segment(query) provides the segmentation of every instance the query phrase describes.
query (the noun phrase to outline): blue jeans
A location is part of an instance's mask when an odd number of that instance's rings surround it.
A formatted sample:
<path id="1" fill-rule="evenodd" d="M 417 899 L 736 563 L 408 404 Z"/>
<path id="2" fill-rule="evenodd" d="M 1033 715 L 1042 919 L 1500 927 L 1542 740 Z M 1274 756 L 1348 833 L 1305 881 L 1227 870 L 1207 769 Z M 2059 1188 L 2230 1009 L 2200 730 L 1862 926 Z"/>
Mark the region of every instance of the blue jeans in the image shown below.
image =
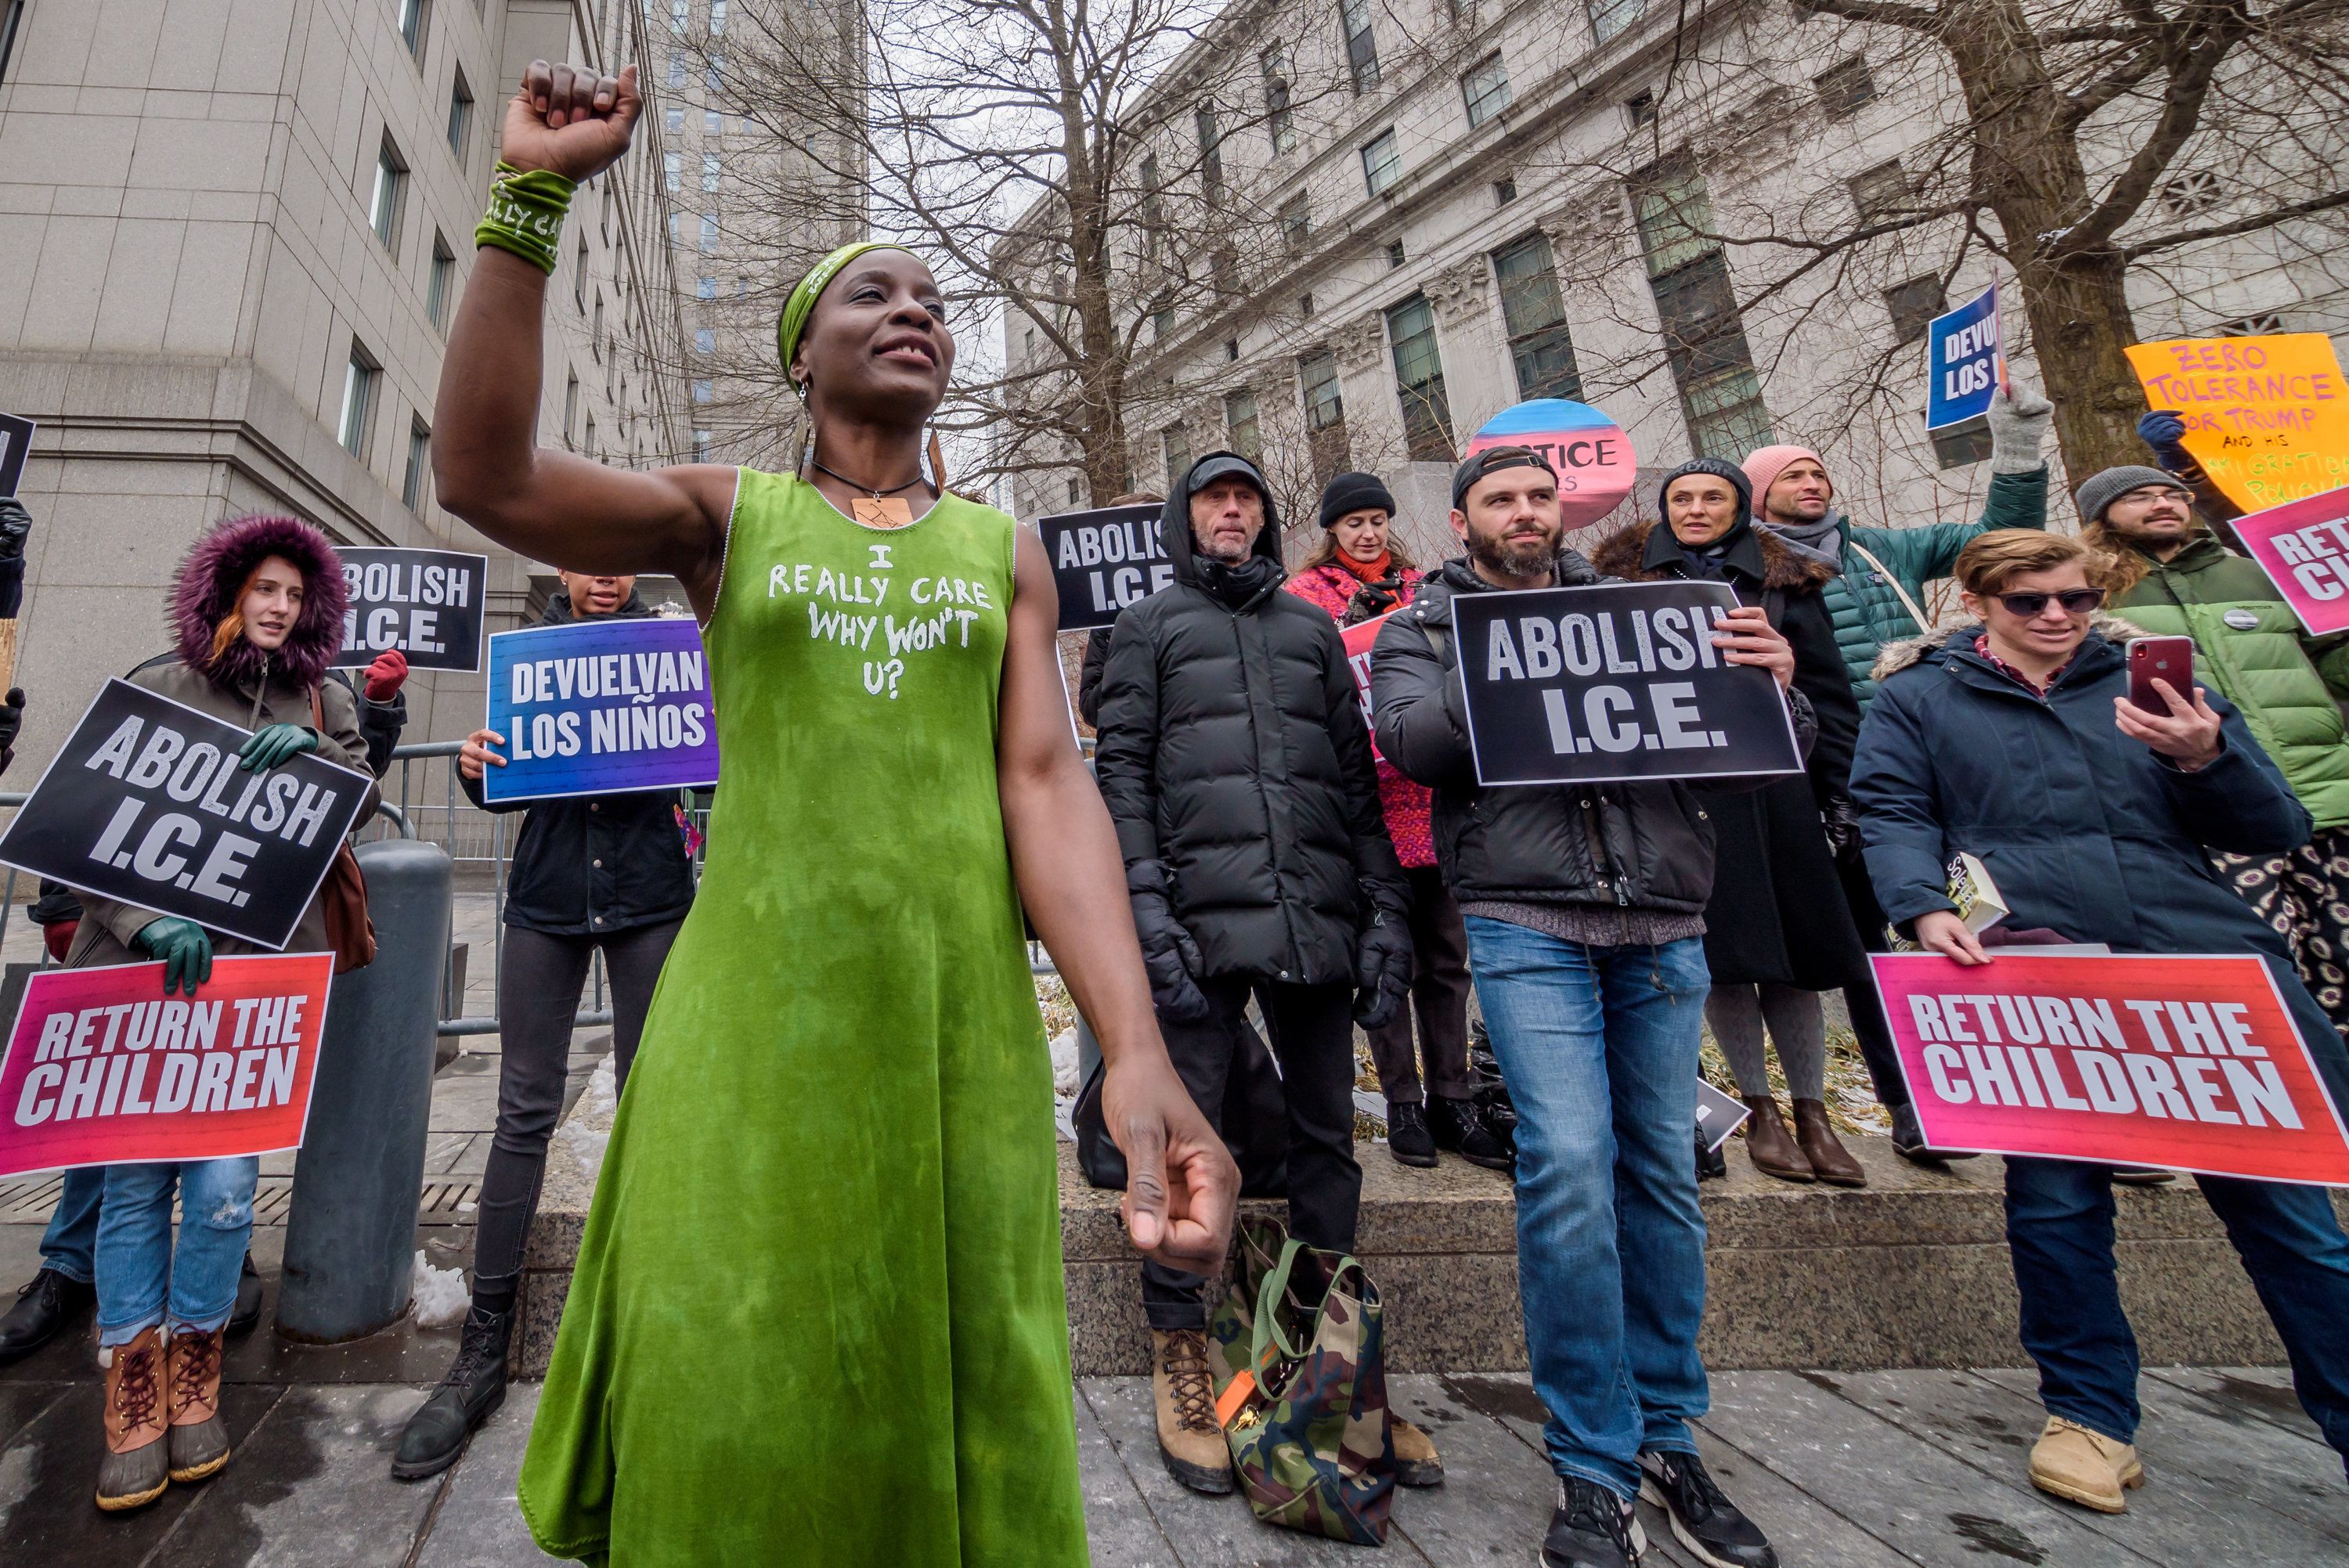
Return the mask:
<path id="1" fill-rule="evenodd" d="M 1711 978 L 1699 938 L 1656 946 L 1595 947 L 1568 943 L 1515 924 L 1473 916 L 1465 921 L 1476 994 L 1518 1116 L 1516 1191 L 1521 1299 L 1534 1384 L 1550 1416 L 1544 1437 L 1557 1472 L 1597 1482 L 1627 1498 L 1637 1492 L 1641 1451 L 1695 1451 L 1686 1423 L 1708 1408 L 1708 1381 L 1695 1345 L 1704 1306 L 1704 1235 L 1692 1154 L 1700 1029 Z"/>
<path id="2" fill-rule="evenodd" d="M 79 1167 L 66 1171 L 62 1191 L 41 1243 L 42 1265 L 86 1285 L 95 1278 L 95 1251 L 99 1209 L 105 1183 L 105 1167 Z"/>
<path id="3" fill-rule="evenodd" d="M 2140 1414 L 2136 1395 L 2139 1354 L 2116 1284 L 2111 1168 L 2085 1162 L 2012 1156 L 2005 1161 L 2007 1232 L 2021 1304 L 2021 1339 L 2041 1371 L 2041 1399 L 2048 1411 L 2118 1440 L 2133 1441 Z M 2349 1245 L 2323 1188 L 2200 1175 L 2195 1179 L 2223 1224 L 2286 1348 L 2299 1400 L 2332 1446 L 2349 1456 Z"/>
<path id="4" fill-rule="evenodd" d="M 168 1318 L 173 1329 L 209 1332 L 225 1326 L 234 1306 L 242 1263 L 251 1234 L 259 1161 L 253 1156 L 206 1161 L 114 1165 L 104 1168 L 105 1189 L 95 1248 L 100 1346 L 124 1345 Z M 170 1220 L 175 1187 L 183 1214 L 175 1247 Z"/>

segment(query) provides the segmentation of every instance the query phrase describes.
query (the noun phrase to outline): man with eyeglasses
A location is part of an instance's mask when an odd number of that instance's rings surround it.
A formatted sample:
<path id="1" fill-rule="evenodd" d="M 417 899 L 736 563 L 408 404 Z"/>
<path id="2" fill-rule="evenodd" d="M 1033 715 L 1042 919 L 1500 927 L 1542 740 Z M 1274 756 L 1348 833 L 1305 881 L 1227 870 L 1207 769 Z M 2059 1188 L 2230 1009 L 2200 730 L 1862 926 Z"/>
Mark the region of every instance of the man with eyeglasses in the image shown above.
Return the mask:
<path id="1" fill-rule="evenodd" d="M 2260 566 L 2226 547 L 2199 520 L 2187 479 L 2157 468 L 2125 465 L 2095 474 L 2076 492 L 2084 541 L 2115 558 L 2110 610 L 2147 634 L 2189 635 L 2196 642 L 2199 676 L 2233 703 L 2314 821 L 2313 837 L 2301 848 L 2278 855 L 2217 854 L 2221 874 L 2291 945 L 2300 975 L 2336 1028 L 2349 1034 L 2349 733 L 2336 699 L 2349 697 L 2349 636 L 2312 637 Z"/>

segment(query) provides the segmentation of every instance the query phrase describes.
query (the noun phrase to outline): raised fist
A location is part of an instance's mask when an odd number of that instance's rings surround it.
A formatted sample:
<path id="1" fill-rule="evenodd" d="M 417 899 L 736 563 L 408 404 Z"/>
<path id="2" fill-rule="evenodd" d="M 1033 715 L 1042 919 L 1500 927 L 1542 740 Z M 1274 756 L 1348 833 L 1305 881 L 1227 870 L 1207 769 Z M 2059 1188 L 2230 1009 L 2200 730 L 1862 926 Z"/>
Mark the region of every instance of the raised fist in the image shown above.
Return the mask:
<path id="1" fill-rule="evenodd" d="M 507 104 L 501 150 L 504 161 L 524 170 L 545 170 L 582 183 L 618 160 L 626 150 L 643 106 L 636 66 L 625 67 L 616 77 L 600 75 L 593 68 L 534 60 L 524 71 L 519 91 Z"/>

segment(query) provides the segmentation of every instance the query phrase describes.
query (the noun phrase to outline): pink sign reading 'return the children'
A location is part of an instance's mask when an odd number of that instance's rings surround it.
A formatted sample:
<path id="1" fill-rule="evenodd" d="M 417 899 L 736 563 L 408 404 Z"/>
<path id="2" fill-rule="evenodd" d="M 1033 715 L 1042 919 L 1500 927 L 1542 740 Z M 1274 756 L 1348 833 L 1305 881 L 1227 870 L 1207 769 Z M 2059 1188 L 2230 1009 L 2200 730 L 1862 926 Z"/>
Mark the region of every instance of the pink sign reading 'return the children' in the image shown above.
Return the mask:
<path id="1" fill-rule="evenodd" d="M 2241 543 L 2270 577 L 2308 631 L 2316 636 L 2349 628 L 2349 486 L 2316 494 L 2239 519 L 2233 526 Z"/>

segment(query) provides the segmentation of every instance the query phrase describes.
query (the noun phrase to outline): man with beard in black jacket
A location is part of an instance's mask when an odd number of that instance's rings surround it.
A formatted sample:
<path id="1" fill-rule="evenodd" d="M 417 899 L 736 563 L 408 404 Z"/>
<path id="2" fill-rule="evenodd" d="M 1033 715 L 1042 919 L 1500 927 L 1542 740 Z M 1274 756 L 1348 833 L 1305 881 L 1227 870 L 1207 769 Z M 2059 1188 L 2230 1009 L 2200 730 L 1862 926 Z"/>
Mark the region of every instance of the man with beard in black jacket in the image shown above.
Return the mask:
<path id="1" fill-rule="evenodd" d="M 1174 487 L 1162 522 L 1175 582 L 1119 615 L 1102 686 L 1095 771 L 1121 840 L 1138 932 L 1167 1049 L 1195 1101 L 1213 1120 L 1248 1028 L 1243 1011 L 1255 995 L 1282 1072 L 1288 1114 L 1289 1223 L 1296 1238 L 1316 1248 L 1352 1251 L 1361 1177 L 1352 1151 L 1353 1022 L 1377 1028 L 1400 1007 L 1412 975 L 1405 883 L 1380 810 L 1373 757 L 1337 624 L 1309 603 L 1284 593 L 1278 525 L 1262 474 L 1246 458 L 1222 451 L 1201 458 Z M 1201 1277 L 1144 1263 L 1142 1287 L 1154 1340 L 1154 1379 L 1162 1458 L 1175 1479 L 1196 1491 L 1232 1490 L 1229 1452 L 1214 1411 Z M 1441 1480 L 1440 1462 L 1423 1433 L 1392 1418 L 1399 1480 L 1412 1485 Z"/>
<path id="2" fill-rule="evenodd" d="M 1714 882 L 1714 830 L 1701 793 L 1678 781 L 1485 787 L 1477 782 L 1453 636 L 1452 602 L 1457 595 L 1607 582 L 1565 543 L 1556 471 L 1526 447 L 1501 447 L 1470 457 L 1454 473 L 1451 521 L 1467 553 L 1444 564 L 1384 626 L 1372 650 L 1372 708 L 1379 751 L 1405 775 L 1433 789 L 1433 832 L 1444 881 L 1464 913 L 1475 988 L 1517 1115 L 1516 1199 L 1521 1293 L 1534 1385 L 1550 1415 L 1544 1438 L 1561 1492 L 1539 1559 L 1546 1568 L 1628 1568 L 1643 1548 L 1632 1502 L 1643 1491 L 1667 1510 L 1675 1536 L 1704 1562 L 1724 1568 L 1777 1568 L 1764 1534 L 1719 1491 L 1696 1452 L 1687 1422 L 1707 1410 L 1707 1377 L 1695 1344 L 1705 1301 L 1704 1233 L 1692 1155 L 1702 1013 L 1709 990 L 1702 918 Z M 1768 667 L 1786 697 L 1805 752 L 1817 730 L 1806 700 L 1792 688 L 1794 652 L 1758 605 L 1733 611 L 1713 638 L 1728 662 Z M 1714 791 L 1757 788 L 1761 781 L 1727 780 Z"/>

